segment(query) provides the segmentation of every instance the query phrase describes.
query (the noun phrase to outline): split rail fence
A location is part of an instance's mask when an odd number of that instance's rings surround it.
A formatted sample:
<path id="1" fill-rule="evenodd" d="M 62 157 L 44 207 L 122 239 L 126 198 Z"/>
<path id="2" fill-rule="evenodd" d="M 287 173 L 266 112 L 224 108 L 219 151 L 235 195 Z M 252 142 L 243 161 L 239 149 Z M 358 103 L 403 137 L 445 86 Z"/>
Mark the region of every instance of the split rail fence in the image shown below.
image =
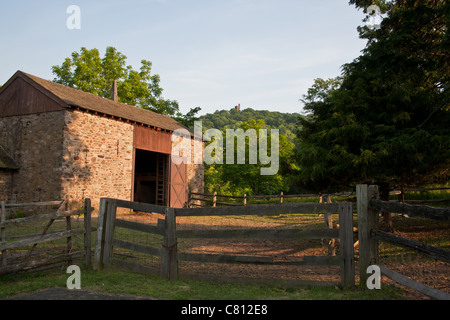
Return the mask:
<path id="1" fill-rule="evenodd" d="M 0 253 L 0 275 L 5 274 L 40 270 L 54 267 L 66 263 L 70 264 L 76 259 L 85 258 L 87 266 L 91 265 L 91 209 L 90 200 L 86 199 L 84 203 L 84 208 L 77 210 L 67 210 L 67 200 L 35 203 L 10 204 L 1 201 L 1 215 L 0 226 L 1 234 Z M 7 219 L 7 209 L 16 210 L 25 208 L 33 210 L 40 207 L 45 207 L 59 205 L 57 212 L 42 214 L 35 214 L 20 218 Z M 84 214 L 84 227 L 73 227 L 71 218 Z M 73 237 L 84 236 L 84 249 L 74 248 Z M 65 229 L 48 230 L 60 220 L 65 221 Z M 23 230 L 33 230 L 32 233 L 24 233 Z M 45 226 L 41 225 L 48 221 Z"/>
<path id="2" fill-rule="evenodd" d="M 240 196 L 225 195 L 221 195 L 216 192 L 210 194 L 190 192 L 188 196 L 188 207 L 199 207 L 210 206 L 214 207 L 219 206 L 239 206 L 246 205 L 253 200 L 268 200 L 275 203 L 276 202 L 282 204 L 288 199 L 317 198 L 320 203 L 325 199 L 331 199 L 331 197 L 341 197 L 340 203 L 348 201 L 347 197 L 351 197 L 356 195 L 354 191 L 348 191 L 346 192 L 342 192 L 327 194 L 284 194 L 284 192 L 274 195 L 250 195 L 244 194 Z M 390 191 L 390 195 L 398 195 L 399 202 L 413 204 L 438 203 L 445 203 L 450 202 L 450 199 L 443 199 L 405 200 L 405 193 L 416 192 L 425 193 L 431 191 L 441 191 L 450 190 L 450 188 L 442 187 L 438 188 L 407 188 L 399 190 L 394 190 Z M 346 198 L 343 201 L 342 198 Z"/>
<path id="3" fill-rule="evenodd" d="M 380 262 L 379 255 L 379 242 L 381 241 L 404 248 L 415 251 L 430 258 L 448 263 L 450 263 L 450 251 L 413 240 L 404 238 L 397 235 L 380 230 L 379 225 L 379 216 L 380 212 L 388 212 L 407 215 L 409 217 L 418 217 L 443 221 L 450 221 L 450 208 L 439 208 L 424 206 L 406 204 L 394 201 L 383 201 L 379 199 L 378 186 L 358 185 L 356 190 L 357 194 L 358 227 L 359 241 L 359 253 L 360 283 L 365 284 L 368 277 L 366 270 L 371 265 L 376 265 Z M 450 295 L 446 293 L 427 286 L 421 283 L 400 274 L 381 265 L 379 266 L 383 275 L 403 285 L 411 288 L 433 298 L 441 300 L 450 300 Z"/>
<path id="4" fill-rule="evenodd" d="M 305 257 L 301 262 L 287 262 L 288 265 L 303 265 L 340 266 L 340 283 L 344 286 L 349 287 L 355 285 L 355 277 L 353 231 L 353 212 L 351 203 L 296 203 L 269 205 L 242 206 L 230 208 L 224 207 L 190 208 L 179 209 L 113 199 L 104 199 L 100 200 L 94 268 L 101 269 L 115 265 L 125 266 L 134 271 L 156 274 L 168 279 L 193 279 L 226 282 L 269 284 L 292 287 L 308 285 L 331 285 L 324 281 L 299 280 L 295 279 L 263 279 L 236 277 L 195 275 L 179 272 L 178 261 L 195 261 L 205 263 L 234 263 L 272 265 L 283 264 L 283 262 L 274 262 L 272 257 L 214 254 L 184 253 L 178 249 L 178 239 L 217 239 L 293 239 L 340 239 L 340 251 L 338 256 L 317 256 Z M 177 230 L 176 217 L 246 216 L 259 215 L 266 216 L 312 214 L 312 213 L 339 214 L 339 229 L 307 230 L 292 228 L 279 230 L 265 229 L 203 230 Z M 115 235 L 115 228 L 124 228 L 164 236 L 160 247 L 152 247 L 118 239 Z M 159 269 L 114 259 L 113 248 L 121 248 L 160 257 L 161 261 Z M 138 223 L 116 218 L 117 208 L 124 208 L 141 212 L 155 213 L 164 215 L 164 219 L 159 219 L 156 225 Z"/>
<path id="5" fill-rule="evenodd" d="M 288 199 L 317 198 L 319 202 L 323 202 L 322 199 L 330 198 L 332 196 L 350 196 L 356 194 L 353 192 L 344 192 L 332 194 L 284 194 L 284 192 L 280 192 L 280 194 L 274 195 L 253 195 L 253 196 L 245 194 L 241 196 L 221 195 L 216 192 L 209 194 L 190 192 L 188 198 L 188 207 L 202 207 L 206 204 L 213 207 L 220 206 L 246 206 L 250 200 L 254 199 L 257 200 L 270 200 L 282 204 Z"/>

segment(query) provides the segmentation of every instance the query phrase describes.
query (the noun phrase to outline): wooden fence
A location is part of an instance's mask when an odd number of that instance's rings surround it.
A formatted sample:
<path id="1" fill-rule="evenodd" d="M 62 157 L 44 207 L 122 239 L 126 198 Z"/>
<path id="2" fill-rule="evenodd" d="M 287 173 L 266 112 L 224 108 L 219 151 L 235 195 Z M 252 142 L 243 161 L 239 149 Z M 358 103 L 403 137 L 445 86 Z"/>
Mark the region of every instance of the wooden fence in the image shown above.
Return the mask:
<path id="1" fill-rule="evenodd" d="M 14 204 L 8 204 L 1 201 L 1 219 L 0 223 L 1 235 L 1 240 L 0 249 L 1 255 L 0 274 L 14 273 L 28 271 L 50 267 L 63 262 L 71 263 L 75 259 L 85 257 L 87 266 L 91 265 L 91 209 L 90 200 L 86 199 L 84 203 L 84 208 L 79 210 L 74 210 L 68 211 L 66 207 L 67 201 L 59 201 L 32 203 Z M 45 206 L 53 206 L 59 204 L 59 208 L 56 212 L 45 214 L 37 214 L 26 217 L 13 219 L 7 219 L 6 208 L 33 208 Z M 44 222 L 48 219 L 48 222 L 40 233 L 22 234 L 15 234 L 15 230 L 25 225 L 31 225 Z M 59 254 L 48 254 L 54 250 L 46 248 L 40 250 L 36 249 L 39 244 L 49 243 L 66 238 L 66 244 L 64 249 L 58 248 Z M 73 236 L 84 235 L 84 250 L 74 250 L 72 240 Z M 71 217 L 84 214 L 84 228 L 72 228 Z M 54 222 L 61 219 L 65 219 L 66 229 L 62 230 L 48 231 Z M 11 255 L 10 251 L 18 251 Z M 11 236 L 8 231 L 13 231 Z"/>
<path id="2" fill-rule="evenodd" d="M 245 194 L 241 196 L 220 195 L 216 191 L 212 194 L 207 194 L 191 192 L 188 197 L 188 207 L 202 207 L 206 204 L 213 207 L 220 206 L 246 206 L 249 200 L 254 199 L 262 200 L 268 199 L 274 201 L 271 199 L 276 199 L 275 201 L 283 205 L 286 199 L 316 198 L 317 198 L 319 202 L 323 202 L 322 199 L 328 198 L 332 196 L 351 196 L 356 194 L 353 192 L 345 192 L 330 194 L 284 194 L 284 192 L 280 192 L 280 194 L 276 195 L 253 195 L 253 196 Z M 235 202 L 230 202 L 234 200 Z M 225 199 L 229 199 L 228 201 Z"/>
<path id="3" fill-rule="evenodd" d="M 254 199 L 264 200 L 268 199 L 283 204 L 286 199 L 318 198 L 318 202 L 327 202 L 323 199 L 329 199 L 332 197 L 347 197 L 356 196 L 355 192 L 348 191 L 346 192 L 331 193 L 323 194 L 284 194 L 284 192 L 280 192 L 280 194 L 274 195 L 255 195 L 253 196 L 244 194 L 240 196 L 221 195 L 216 192 L 210 194 L 190 192 L 188 196 L 188 207 L 197 207 L 210 206 L 214 207 L 219 206 L 236 206 L 247 205 L 249 200 Z M 438 188 L 407 188 L 399 190 L 391 190 L 389 195 L 397 195 L 399 202 L 413 204 L 436 203 L 443 203 L 450 202 L 450 199 L 437 199 L 415 200 L 405 200 L 405 193 L 410 192 L 422 192 L 450 190 L 450 188 L 444 187 L 440 187 Z"/>
<path id="4" fill-rule="evenodd" d="M 392 201 L 379 201 L 378 186 L 357 185 L 357 200 L 358 222 L 359 246 L 360 283 L 365 284 L 367 279 L 366 269 L 371 265 L 376 265 L 379 261 L 379 241 L 382 241 L 411 250 L 413 250 L 423 255 L 448 263 L 450 262 L 450 251 L 428 245 L 420 242 L 405 238 L 379 230 L 378 224 L 380 212 L 402 213 L 411 217 L 419 217 L 443 221 L 450 221 L 450 208 L 437 208 L 426 206 L 411 205 Z M 441 299 L 450 300 L 449 294 L 431 288 L 391 270 L 383 266 L 380 266 L 382 274 L 399 283 L 422 293 L 436 299 Z"/>
<path id="5" fill-rule="evenodd" d="M 264 257 L 233 255 L 185 253 L 178 251 L 178 239 L 204 238 L 247 239 L 340 239 L 340 256 L 317 256 L 305 257 L 302 262 L 288 262 L 289 265 L 329 265 L 340 266 L 340 283 L 344 286 L 349 287 L 355 285 L 355 274 L 353 240 L 353 212 L 351 203 L 295 203 L 270 205 L 236 206 L 231 211 L 229 207 L 187 208 L 177 209 L 147 204 L 131 202 L 114 199 L 101 199 L 98 224 L 94 268 L 99 269 L 111 266 L 113 262 L 127 267 L 131 270 L 159 275 L 168 279 L 195 279 L 228 282 L 269 284 L 293 287 L 308 285 L 330 285 L 330 283 L 314 281 L 271 279 L 255 279 L 183 274 L 178 271 L 178 261 L 189 261 L 223 263 L 243 263 L 247 264 L 282 265 L 287 263 L 273 261 L 271 257 Z M 232 216 L 312 214 L 312 213 L 330 213 L 339 214 L 339 229 L 303 230 L 296 228 L 278 230 L 256 229 L 208 230 L 177 230 L 176 217 L 211 216 Z M 159 270 L 145 266 L 115 260 L 113 256 L 113 247 L 122 248 L 161 257 L 161 261 Z M 118 239 L 114 235 L 115 226 L 163 236 L 163 240 L 160 247 L 151 247 Z M 162 214 L 165 218 L 158 220 L 157 226 L 132 222 L 116 218 L 117 208 L 125 208 L 138 211 Z"/>

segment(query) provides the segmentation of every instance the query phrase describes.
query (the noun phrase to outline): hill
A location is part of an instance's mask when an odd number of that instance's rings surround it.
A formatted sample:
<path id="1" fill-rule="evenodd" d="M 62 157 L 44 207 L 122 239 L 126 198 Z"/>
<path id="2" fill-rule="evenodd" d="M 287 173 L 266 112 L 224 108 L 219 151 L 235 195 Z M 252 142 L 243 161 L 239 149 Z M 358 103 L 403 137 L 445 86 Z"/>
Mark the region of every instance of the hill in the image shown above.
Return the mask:
<path id="1" fill-rule="evenodd" d="M 252 119 L 257 120 L 264 120 L 267 126 L 272 129 L 279 129 L 281 134 L 285 136 L 289 141 L 294 142 L 296 129 L 298 124 L 298 118 L 302 116 L 297 113 L 286 113 L 263 110 L 256 110 L 249 108 L 239 111 L 235 108 L 228 110 L 218 110 L 214 113 L 201 116 L 199 119 L 202 123 L 204 130 L 211 129 L 217 129 L 221 130 L 229 128 L 232 129 L 238 128 L 241 124 Z"/>

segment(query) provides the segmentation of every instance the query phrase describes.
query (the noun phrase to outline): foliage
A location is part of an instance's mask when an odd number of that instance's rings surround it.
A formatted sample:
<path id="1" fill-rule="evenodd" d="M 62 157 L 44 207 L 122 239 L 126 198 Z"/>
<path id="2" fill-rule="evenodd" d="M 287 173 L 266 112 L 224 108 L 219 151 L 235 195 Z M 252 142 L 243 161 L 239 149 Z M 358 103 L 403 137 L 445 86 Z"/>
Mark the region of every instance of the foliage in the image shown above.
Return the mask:
<path id="1" fill-rule="evenodd" d="M 256 120 L 263 120 L 268 128 L 276 129 L 280 130 L 280 134 L 284 135 L 289 141 L 294 142 L 295 136 L 297 118 L 301 114 L 294 114 L 261 110 L 255 110 L 250 107 L 239 112 L 235 109 L 227 110 L 218 110 L 211 114 L 207 114 L 200 117 L 204 130 L 211 129 L 217 129 L 222 130 L 228 128 L 238 128 L 245 122 L 251 119 Z"/>
<path id="2" fill-rule="evenodd" d="M 360 28 L 360 37 L 369 40 L 363 54 L 352 62 L 343 66 L 343 75 L 336 79 L 325 80 L 319 79 L 303 98 L 308 116 L 299 120 L 298 144 L 297 155 L 300 168 L 300 183 L 310 189 L 325 190 L 335 186 L 344 186 L 356 183 L 376 183 L 386 188 L 398 186 L 412 186 L 447 178 L 443 173 L 448 172 L 450 155 L 450 117 L 449 90 L 448 21 L 449 5 L 442 1 L 418 1 L 399 0 L 395 1 L 379 1 L 387 15 L 382 22 L 380 29 L 374 30 L 367 27 Z M 359 8 L 364 8 L 368 1 L 352 1 Z"/>
<path id="3" fill-rule="evenodd" d="M 60 66 L 56 65 L 52 67 L 52 71 L 55 76 L 53 81 L 68 86 L 106 98 L 111 98 L 111 93 L 114 80 L 117 80 L 117 92 L 119 102 L 150 110 L 155 112 L 173 117 L 185 125 L 190 125 L 193 119 L 200 108 L 191 109 L 186 116 L 179 111 L 179 106 L 177 100 L 169 100 L 162 97 L 163 90 L 160 86 L 160 75 L 151 73 L 152 67 L 152 62 L 145 60 L 141 60 L 141 66 L 139 71 L 133 69 L 132 66 L 126 64 L 126 56 L 113 47 L 107 47 L 103 58 L 100 57 L 99 50 L 95 48 L 90 50 L 82 47 L 80 52 L 73 52 L 70 57 L 66 58 Z"/>
<path id="4" fill-rule="evenodd" d="M 245 146 L 245 164 L 237 164 L 236 162 L 219 164 L 215 163 L 205 167 L 205 189 L 207 193 L 211 193 L 215 191 L 222 195 L 241 195 L 246 194 L 250 195 L 257 194 L 275 194 L 281 191 L 288 191 L 290 183 L 290 173 L 296 168 L 291 162 L 294 155 L 294 144 L 287 139 L 284 135 L 279 134 L 279 169 L 277 173 L 273 175 L 261 175 L 261 168 L 265 166 L 259 160 L 256 165 L 249 162 L 250 139 L 246 137 Z M 270 131 L 264 120 L 252 120 L 240 124 L 239 128 L 246 132 L 249 130 L 255 130 L 257 134 L 257 145 L 259 145 L 260 138 L 259 133 L 259 129 L 268 129 L 268 134 Z M 272 141 L 270 135 L 267 142 L 268 148 L 268 154 L 271 154 Z M 237 141 L 234 141 L 234 159 L 237 159 L 237 154 L 238 150 Z M 224 146 L 223 158 L 226 159 L 228 150 Z M 226 128 L 222 132 L 223 137 L 226 137 Z"/>

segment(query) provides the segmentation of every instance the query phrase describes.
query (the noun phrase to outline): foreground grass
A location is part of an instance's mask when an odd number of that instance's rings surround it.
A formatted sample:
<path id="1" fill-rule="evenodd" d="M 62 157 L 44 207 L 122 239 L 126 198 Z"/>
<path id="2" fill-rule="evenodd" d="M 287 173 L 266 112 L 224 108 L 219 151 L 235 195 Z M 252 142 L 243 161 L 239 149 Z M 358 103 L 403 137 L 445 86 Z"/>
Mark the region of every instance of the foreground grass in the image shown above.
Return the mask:
<path id="1" fill-rule="evenodd" d="M 359 288 L 345 289 L 334 287 L 312 287 L 296 289 L 286 289 L 271 287 L 240 285 L 214 284 L 205 282 L 189 281 L 168 281 L 158 277 L 146 276 L 129 272 L 114 270 L 97 271 L 83 269 L 81 275 L 81 289 L 100 293 L 143 296 L 164 300 L 397 300 L 402 299 L 398 288 L 384 287 L 380 290 L 363 290 Z M 17 295 L 55 287 L 65 288 L 69 274 L 59 271 L 41 273 L 3 276 L 0 277 L 0 300 Z"/>

